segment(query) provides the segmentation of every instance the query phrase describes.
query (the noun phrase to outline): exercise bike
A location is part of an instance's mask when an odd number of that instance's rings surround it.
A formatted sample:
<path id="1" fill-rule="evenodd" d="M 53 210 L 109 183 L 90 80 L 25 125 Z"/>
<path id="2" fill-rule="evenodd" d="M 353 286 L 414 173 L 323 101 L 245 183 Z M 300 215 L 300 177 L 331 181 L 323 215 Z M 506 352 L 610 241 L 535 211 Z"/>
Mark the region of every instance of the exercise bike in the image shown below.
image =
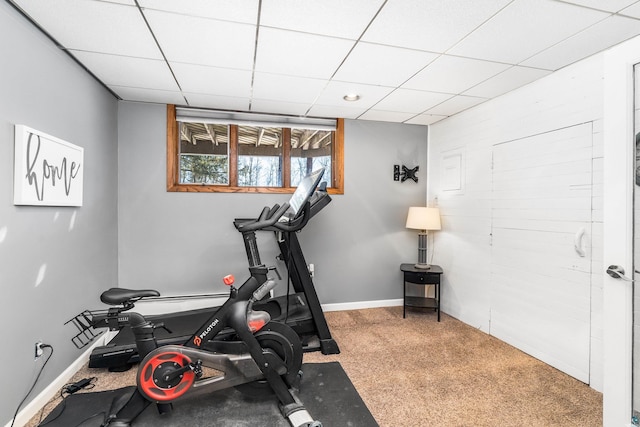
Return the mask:
<path id="1" fill-rule="evenodd" d="M 288 278 L 293 286 L 293 293 L 264 299 L 255 303 L 260 310 L 269 312 L 272 319 L 285 323 L 293 328 L 301 339 L 305 352 L 320 351 L 324 354 L 338 354 L 340 350 L 329 329 L 297 235 L 311 219 L 332 201 L 326 190 L 326 186 L 320 183 L 325 169 L 319 168 L 303 178 L 289 200 L 290 208 L 279 221 L 287 221 L 295 231 L 284 231 L 275 227 L 266 226 L 257 230 L 246 230 L 242 227 L 243 223 L 256 220 L 236 218 L 233 223 L 242 236 L 251 275 L 261 283 L 266 281 L 269 270 L 273 269 L 279 275 L 275 267 L 266 268 L 260 258 L 260 253 L 256 238 L 256 232 L 274 232 L 280 251 L 279 259 L 284 262 L 288 271 Z M 108 368 L 114 371 L 121 371 L 140 361 L 136 348 L 134 336 L 128 324 L 127 311 L 132 309 L 139 299 L 148 300 L 159 295 L 154 293 L 123 301 L 120 307 L 112 307 L 102 323 L 96 326 L 119 332 L 105 345 L 96 347 L 92 350 L 89 361 L 89 368 Z M 164 326 L 156 331 L 156 339 L 159 344 L 181 344 L 189 337 L 194 329 L 207 320 L 212 309 L 208 308 L 148 316 L 147 320 Z M 80 349 L 87 345 L 86 334 L 91 338 L 90 333 L 85 330 L 75 338 L 74 344 Z"/>
<path id="2" fill-rule="evenodd" d="M 295 394 L 300 382 L 303 351 L 299 337 L 293 329 L 285 324 L 271 321 L 268 312 L 254 310 L 252 304 L 263 299 L 277 283 L 270 279 L 262 282 L 252 275 L 247 281 L 237 288 L 233 286 L 233 276 L 225 276 L 224 283 L 230 286 L 229 299 L 219 308 L 214 310 L 209 319 L 200 326 L 183 345 L 158 345 L 154 333 L 155 328 L 162 327 L 146 320 L 142 314 L 132 312 L 128 313 L 127 320 L 135 337 L 136 346 L 141 359 L 136 376 L 137 388 L 132 397 L 125 402 L 115 402 L 103 425 L 111 427 L 129 427 L 135 418 L 151 403 L 156 403 L 161 414 L 171 411 L 173 400 L 186 397 L 197 390 L 216 391 L 259 381 L 272 389 L 279 401 L 282 414 L 293 427 L 321 427 L 321 423 L 313 419 Z M 286 202 L 283 206 L 265 207 L 258 219 L 244 222 L 238 226 L 245 232 L 272 226 L 283 231 L 292 231 L 305 225 L 304 218 L 298 223 L 278 221 L 290 206 Z M 101 301 L 112 306 L 123 306 L 129 301 L 159 294 L 154 290 L 135 290 L 112 288 L 101 294 Z M 220 374 L 210 376 L 204 375 L 207 369 L 213 369 Z M 304 209 L 309 211 L 308 201 Z"/>

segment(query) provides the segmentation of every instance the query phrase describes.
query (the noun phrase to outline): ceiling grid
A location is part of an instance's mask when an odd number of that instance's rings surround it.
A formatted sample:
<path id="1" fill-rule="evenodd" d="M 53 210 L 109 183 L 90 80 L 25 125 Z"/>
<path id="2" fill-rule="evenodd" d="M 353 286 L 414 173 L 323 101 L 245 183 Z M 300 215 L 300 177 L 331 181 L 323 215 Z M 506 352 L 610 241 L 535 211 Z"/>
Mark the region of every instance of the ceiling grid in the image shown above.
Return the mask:
<path id="1" fill-rule="evenodd" d="M 268 0 L 180 0 L 8 0 L 122 100 L 167 103 L 204 108 L 301 116 L 377 120 L 427 125 L 517 88 L 640 34 L 640 0 L 375 0 Z M 345 101 L 344 96 L 351 93 L 360 95 L 356 101 Z"/>

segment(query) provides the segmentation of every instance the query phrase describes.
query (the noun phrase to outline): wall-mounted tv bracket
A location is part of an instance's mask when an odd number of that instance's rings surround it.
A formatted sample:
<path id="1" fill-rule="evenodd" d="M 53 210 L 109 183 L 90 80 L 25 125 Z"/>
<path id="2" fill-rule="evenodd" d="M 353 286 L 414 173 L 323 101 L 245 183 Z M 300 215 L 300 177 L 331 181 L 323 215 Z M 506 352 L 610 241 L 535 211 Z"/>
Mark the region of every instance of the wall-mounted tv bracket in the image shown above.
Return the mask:
<path id="1" fill-rule="evenodd" d="M 403 165 L 402 166 L 402 172 L 400 172 L 400 165 L 394 165 L 394 181 L 399 181 L 404 182 L 408 179 L 412 179 L 414 182 L 418 182 L 417 172 L 419 171 L 419 166 L 413 167 L 415 168 L 410 169 Z"/>

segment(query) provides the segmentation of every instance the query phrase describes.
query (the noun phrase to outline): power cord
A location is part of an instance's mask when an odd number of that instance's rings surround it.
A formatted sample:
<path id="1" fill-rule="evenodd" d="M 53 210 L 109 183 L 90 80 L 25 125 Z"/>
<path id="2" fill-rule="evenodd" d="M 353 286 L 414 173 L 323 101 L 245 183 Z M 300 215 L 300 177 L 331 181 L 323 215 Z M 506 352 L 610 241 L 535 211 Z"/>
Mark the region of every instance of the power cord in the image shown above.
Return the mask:
<path id="1" fill-rule="evenodd" d="M 48 404 L 42 409 L 38 426 L 39 427 L 45 426 L 59 418 L 64 412 L 66 408 L 66 400 L 70 395 L 75 393 L 80 390 L 85 389 L 91 389 L 95 387 L 94 381 L 96 380 L 96 377 L 91 377 L 82 379 L 74 383 L 65 384 L 60 391 L 60 396 L 62 399 L 62 407 L 56 416 L 42 423 L 42 417 L 46 408 Z M 98 413 L 100 414 L 95 414 L 88 418 L 89 419 L 102 414 Z M 80 424 L 82 423 L 87 420 L 82 420 Z"/>
<path id="2" fill-rule="evenodd" d="M 82 389 L 87 388 L 91 389 L 95 387 L 95 384 L 91 383 L 97 378 L 95 376 L 90 378 L 85 378 L 78 381 L 74 383 L 65 385 L 63 388 L 63 392 L 70 394 L 72 394 Z"/>
<path id="3" fill-rule="evenodd" d="M 52 346 L 48 344 L 42 344 L 41 347 L 43 349 L 48 348 L 52 351 L 50 353 L 42 365 L 32 385 L 24 397 L 19 404 L 12 419 L 11 426 L 12 427 L 14 426 L 15 420 L 17 416 L 20 409 L 24 403 L 35 387 L 45 367 L 51 358 L 54 352 L 54 350 Z"/>
<path id="4" fill-rule="evenodd" d="M 52 403 L 53 403 L 57 402 L 59 398 L 62 399 L 62 404 L 63 406 L 61 410 L 61 413 L 65 410 L 66 406 L 66 395 L 65 397 L 62 389 L 60 393 L 59 397 L 49 402 L 41 409 L 39 418 L 38 423 L 38 427 L 45 425 L 58 418 L 60 414 L 58 414 L 54 419 L 50 420 L 43 424 L 42 423 L 43 416 L 48 406 Z"/>

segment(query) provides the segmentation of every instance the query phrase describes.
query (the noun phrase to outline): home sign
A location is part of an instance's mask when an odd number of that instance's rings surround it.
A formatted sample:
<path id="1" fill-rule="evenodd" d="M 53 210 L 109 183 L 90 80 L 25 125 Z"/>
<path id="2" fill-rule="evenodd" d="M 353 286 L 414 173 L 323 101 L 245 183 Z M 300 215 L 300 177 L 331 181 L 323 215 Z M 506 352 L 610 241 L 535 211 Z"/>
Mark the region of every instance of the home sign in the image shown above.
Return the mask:
<path id="1" fill-rule="evenodd" d="M 83 198 L 83 188 L 84 152 L 83 148 L 23 125 L 15 125 L 14 188 L 14 205 L 68 206 L 82 206 Z"/>

